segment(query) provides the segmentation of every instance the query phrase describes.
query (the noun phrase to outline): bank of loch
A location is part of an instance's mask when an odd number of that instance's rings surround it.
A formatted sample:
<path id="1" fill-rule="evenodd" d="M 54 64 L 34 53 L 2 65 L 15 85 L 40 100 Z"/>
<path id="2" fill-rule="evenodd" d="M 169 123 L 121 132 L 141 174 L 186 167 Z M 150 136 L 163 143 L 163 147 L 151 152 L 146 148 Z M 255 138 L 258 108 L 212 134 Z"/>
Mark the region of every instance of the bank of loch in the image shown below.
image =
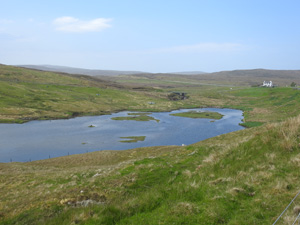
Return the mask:
<path id="1" fill-rule="evenodd" d="M 125 112 L 114 113 L 111 115 L 81 117 L 65 120 L 39 121 L 33 121 L 23 124 L 0 124 L 0 135 L 2 139 L 0 155 L 0 162 L 6 162 L 15 161 L 24 162 L 57 157 L 102 150 L 122 150 L 142 147 L 157 146 L 175 145 L 179 146 L 192 144 L 208 138 L 242 129 L 244 128 L 238 124 L 243 120 L 243 112 L 239 110 L 227 109 L 219 109 L 210 108 L 206 109 L 192 109 L 196 111 L 208 111 L 212 114 L 220 114 L 224 115 L 221 119 L 217 119 L 214 123 L 211 123 L 211 119 L 203 118 L 196 119 L 178 116 L 170 116 L 170 114 L 175 114 L 182 113 L 190 115 L 190 109 L 177 110 L 170 112 L 157 112 L 153 113 Z M 134 137 L 129 139 L 120 141 L 120 137 Z M 145 137 L 144 141 L 141 137 Z"/>

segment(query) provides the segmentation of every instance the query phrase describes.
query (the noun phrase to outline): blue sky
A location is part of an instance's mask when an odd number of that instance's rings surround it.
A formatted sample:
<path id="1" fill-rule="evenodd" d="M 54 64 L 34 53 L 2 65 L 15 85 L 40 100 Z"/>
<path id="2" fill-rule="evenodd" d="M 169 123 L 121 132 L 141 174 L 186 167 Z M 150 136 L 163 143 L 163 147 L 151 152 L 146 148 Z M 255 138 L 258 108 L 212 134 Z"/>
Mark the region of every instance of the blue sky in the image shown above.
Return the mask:
<path id="1" fill-rule="evenodd" d="M 46 1 L 36 0 L 0 0 L 0 63 L 9 65 L 28 64 L 46 64 L 68 66 L 93 69 L 134 70 L 154 72 L 199 71 L 211 72 L 225 70 L 263 68 L 268 69 L 300 69 L 300 0 L 294 0 L 158 0 L 145 1 L 137 0 L 51 0 Z"/>

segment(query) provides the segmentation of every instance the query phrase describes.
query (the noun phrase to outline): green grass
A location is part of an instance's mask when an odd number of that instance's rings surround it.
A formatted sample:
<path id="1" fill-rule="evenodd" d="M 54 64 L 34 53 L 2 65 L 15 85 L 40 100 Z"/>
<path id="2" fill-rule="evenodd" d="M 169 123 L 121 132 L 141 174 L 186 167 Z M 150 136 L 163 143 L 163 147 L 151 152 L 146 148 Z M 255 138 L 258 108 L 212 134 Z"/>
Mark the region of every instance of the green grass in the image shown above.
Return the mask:
<path id="1" fill-rule="evenodd" d="M 154 91 L 149 90 L 135 91 L 126 87 L 118 87 L 117 85 L 101 80 L 91 80 L 85 77 L 69 76 L 58 74 L 24 69 L 0 65 L 0 122 L 16 122 L 20 123 L 37 119 L 55 119 L 86 115 L 100 115 L 125 110 L 139 110 L 156 111 L 167 110 L 179 107 L 175 104 L 168 105 L 167 95 Z M 148 102 L 155 102 L 155 105 L 149 105 Z M 151 95 L 147 92 L 151 91 Z"/>
<path id="2" fill-rule="evenodd" d="M 269 121 L 279 121 L 291 116 L 297 116 L 298 114 L 300 95 L 300 91 L 289 88 L 277 87 L 279 88 L 250 88 L 231 92 L 237 98 L 241 100 L 240 107 L 251 107 L 252 109 L 245 113 L 246 118 L 250 121 L 266 122 Z"/>
<path id="3" fill-rule="evenodd" d="M 128 137 L 121 137 L 119 138 L 126 139 L 130 139 L 128 140 L 123 140 L 119 142 L 126 143 L 133 143 L 141 141 L 144 141 L 146 137 L 147 136 L 130 136 Z"/>
<path id="4" fill-rule="evenodd" d="M 182 117 L 195 118 L 202 118 L 211 119 L 215 119 L 217 120 L 222 118 L 223 116 L 223 115 L 217 112 L 211 112 L 207 111 L 203 112 L 193 111 L 189 111 L 187 112 L 171 114 L 169 115 Z"/>
<path id="5" fill-rule="evenodd" d="M 298 115 L 300 107 L 300 94 L 299 90 L 283 87 L 274 88 L 246 87 L 232 87 L 216 85 L 202 85 L 201 81 L 183 77 L 170 77 L 158 76 L 154 79 L 146 78 L 140 78 L 135 76 L 131 79 L 127 77 L 127 82 L 122 83 L 123 86 L 117 85 L 109 81 L 97 80 L 81 76 L 62 75 L 54 73 L 31 70 L 0 65 L 0 122 L 5 122 L 9 123 L 14 122 L 20 123 L 37 119 L 56 119 L 87 115 L 102 115 L 125 110 L 146 112 L 169 111 L 182 108 L 221 107 L 240 109 L 244 111 L 245 122 L 251 121 L 255 121 L 264 123 L 268 122 L 284 120 L 286 117 Z M 183 101 L 169 101 L 167 97 L 170 92 L 184 92 L 189 94 L 190 98 Z M 153 88 L 145 88 L 149 82 L 156 80 L 157 87 Z M 129 85 L 134 85 L 141 88 L 134 89 Z M 150 102 L 156 102 L 152 105 L 148 104 Z M 172 86 L 169 82 L 173 82 Z"/>
<path id="6" fill-rule="evenodd" d="M 135 114 L 137 113 L 131 113 L 131 114 L 129 113 L 128 115 L 132 115 L 134 116 L 122 117 L 113 117 L 110 119 L 115 120 L 125 120 L 142 121 L 149 121 L 153 120 L 157 122 L 159 122 L 159 120 L 147 115 L 147 113 L 145 114 L 146 113 L 141 113 Z"/>
<path id="7" fill-rule="evenodd" d="M 128 113 L 128 115 L 138 116 L 142 116 L 151 115 L 151 113 Z"/>
<path id="8" fill-rule="evenodd" d="M 234 80 L 224 82 L 225 79 L 211 80 L 209 84 L 204 80 L 191 77 L 185 77 L 156 75 L 152 77 L 147 76 L 139 78 L 138 76 L 118 78 L 123 81 L 123 85 L 127 83 L 132 84 L 147 85 L 153 81 L 164 90 L 164 93 L 177 92 L 186 92 L 191 97 L 187 100 L 183 101 L 177 101 L 171 104 L 178 104 L 178 108 L 189 108 L 212 107 L 231 108 L 244 110 L 245 122 L 251 121 L 255 121 L 264 123 L 269 122 L 281 121 L 291 116 L 297 116 L 300 109 L 300 91 L 289 87 L 281 87 L 269 88 L 242 86 L 234 86 Z M 279 79 L 283 83 L 291 83 L 291 81 L 283 76 Z M 262 82 L 259 77 L 253 77 L 251 82 L 259 83 Z M 241 76 L 240 79 L 235 85 L 239 84 L 244 79 Z M 231 82 L 232 86 L 226 86 L 227 82 Z M 171 81 L 174 84 L 167 83 Z"/>
<path id="9" fill-rule="evenodd" d="M 0 66 L 0 121 L 5 122 L 20 122 L 36 119 L 65 118 L 84 115 L 102 114 L 124 110 L 141 111 L 127 117 L 149 117 L 151 111 L 165 111 L 182 108 L 221 107 L 240 109 L 244 111 L 244 124 L 250 128 L 212 138 L 189 146 L 164 146 L 134 149 L 125 151 L 102 151 L 24 163 L 0 163 L 0 224 L 272 224 L 299 190 L 300 142 L 299 136 L 300 130 L 300 91 L 285 87 L 273 88 L 230 87 L 198 84 L 186 78 L 165 78 L 157 76 L 155 81 L 156 89 L 142 89 L 136 91 L 129 87 L 117 87 L 105 82 L 92 81 L 84 78 L 20 69 L 12 67 Z M 172 91 L 189 93 L 190 98 L 184 101 L 168 102 L 167 95 Z M 290 224 L 296 216 L 292 207 L 281 220 L 281 224 Z M 134 77 L 134 81 L 129 78 L 124 84 L 132 82 L 137 85 L 151 84 L 151 79 Z M 81 206 L 82 202 L 88 200 L 94 203 L 87 207 Z M 296 199 L 293 207 L 300 206 L 300 199 Z M 142 137 L 130 137 L 134 140 Z M 154 106 L 147 103 L 155 102 Z"/>
<path id="10" fill-rule="evenodd" d="M 69 224 L 73 223 L 82 224 L 269 224 L 273 222 L 299 190 L 300 184 L 298 177 L 298 170 L 300 159 L 300 152 L 298 135 L 300 131 L 300 116 L 283 122 L 265 125 L 258 128 L 247 129 L 209 139 L 187 147 L 155 147 L 129 150 L 125 151 L 111 151 L 97 152 L 26 163 L 16 163 L 0 164 L 1 173 L 0 180 L 1 208 L 2 217 L 0 224 Z M 287 225 L 295 215 L 292 207 L 286 214 L 292 218 L 285 216 L 281 222 Z M 75 205 L 84 200 L 93 200 L 94 204 L 87 207 Z M 295 204 L 300 204 L 300 198 Z"/>
<path id="11" fill-rule="evenodd" d="M 249 121 L 247 122 L 238 124 L 247 128 L 256 127 L 263 125 L 265 123 L 262 122 Z"/>
<path id="12" fill-rule="evenodd" d="M 101 115 L 125 110 L 150 112 L 165 111 L 182 108 L 193 108 L 206 105 L 201 96 L 196 93 L 194 88 L 189 91 L 195 93 L 194 98 L 181 101 L 172 102 L 168 100 L 167 96 L 171 90 L 158 88 L 146 88 L 132 89 L 131 86 L 122 86 L 106 81 L 94 79 L 83 76 L 73 76 L 32 70 L 0 65 L 0 122 L 16 122 L 20 123 L 32 120 L 43 119 L 54 119 L 69 118 L 77 116 L 90 115 Z M 210 89 L 204 88 L 200 92 L 212 93 Z M 149 102 L 155 102 L 155 104 L 149 104 Z"/>

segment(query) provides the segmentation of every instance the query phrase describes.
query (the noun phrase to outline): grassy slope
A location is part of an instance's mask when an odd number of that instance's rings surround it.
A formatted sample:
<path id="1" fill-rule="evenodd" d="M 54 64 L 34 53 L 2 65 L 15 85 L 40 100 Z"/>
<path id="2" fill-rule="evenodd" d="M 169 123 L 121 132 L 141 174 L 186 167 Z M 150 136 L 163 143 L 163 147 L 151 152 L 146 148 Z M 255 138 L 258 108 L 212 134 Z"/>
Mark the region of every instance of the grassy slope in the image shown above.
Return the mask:
<path id="1" fill-rule="evenodd" d="M 188 78 L 182 77 L 164 80 L 164 77 L 155 78 L 151 77 L 146 82 L 144 77 L 138 78 L 136 77 L 125 84 L 138 84 L 140 88 L 136 90 L 127 87 L 121 87 L 110 82 L 90 78 L 83 76 L 72 76 L 47 72 L 36 71 L 13 67 L 0 65 L 0 122 L 20 122 L 35 119 L 66 118 L 79 115 L 97 115 L 124 110 L 155 111 L 163 111 L 181 108 L 210 107 L 226 107 L 242 109 L 245 113 L 245 118 L 246 122 L 260 122 L 279 121 L 289 116 L 297 116 L 299 109 L 300 95 L 300 91 L 289 88 L 276 88 L 272 89 L 264 88 L 234 87 L 206 85 L 202 85 L 194 81 L 192 86 L 184 81 Z M 180 101 L 168 101 L 167 96 L 171 91 L 178 91 L 187 92 L 190 97 L 188 100 Z M 162 85 L 153 89 L 149 89 L 141 88 L 149 82 L 156 83 Z M 155 104 L 149 104 L 149 102 L 155 102 Z"/>
<path id="2" fill-rule="evenodd" d="M 289 88 L 276 88 L 272 89 L 262 88 L 203 86 L 191 86 L 178 83 L 165 89 L 136 91 L 114 88 L 83 78 L 64 76 L 58 74 L 21 70 L 11 67 L 0 66 L 1 103 L 0 112 L 1 118 L 18 119 L 27 116 L 34 117 L 51 116 L 67 116 L 75 111 L 83 114 L 122 109 L 137 109 L 147 111 L 206 106 L 239 108 L 245 110 L 246 121 L 268 122 L 264 126 L 240 131 L 209 139 L 187 147 L 178 147 L 172 146 L 147 148 L 124 151 L 105 151 L 32 162 L 0 164 L 0 224 L 217 224 L 221 223 L 232 224 L 271 224 L 298 191 L 300 186 L 298 171 L 300 165 L 299 140 L 300 117 L 285 120 L 299 114 L 300 92 Z M 163 98 L 172 90 L 188 92 L 191 97 L 188 101 L 170 102 Z M 282 222 L 290 221 L 294 215 L 291 209 Z M 87 207 L 80 206 L 84 200 L 91 200 L 94 204 Z M 148 105 L 147 101 L 155 101 L 156 105 Z M 287 121 L 280 123 L 268 123 L 283 120 Z M 171 86 L 173 81 L 166 81 Z M 161 79 L 157 84 L 165 82 Z M 295 205 L 300 205 L 300 200 Z"/>
<path id="3" fill-rule="evenodd" d="M 137 149 L 117 152 L 113 151 L 96 152 L 28 163 L 20 163 L 0 164 L 0 171 L 1 175 L 0 190 L 1 201 L 0 208 L 2 219 L 1 224 L 68 224 L 72 223 L 83 224 L 244 224 L 271 224 L 299 190 L 300 184 L 299 176 L 300 156 L 299 140 L 300 122 L 300 116 L 281 123 L 271 124 L 258 128 L 247 129 L 213 138 L 187 147 L 175 147 L 173 146 Z M 83 207 L 74 204 L 88 199 L 102 204 Z M 288 216 L 295 216 L 292 210 L 287 213 Z M 285 217 L 282 221 L 286 223 L 291 217 Z M 300 204 L 299 200 L 295 205 Z"/>
<path id="4" fill-rule="evenodd" d="M 243 86 L 237 86 L 245 80 L 243 76 L 238 77 L 232 81 L 230 86 L 228 83 L 227 77 L 218 76 L 218 80 L 211 79 L 210 85 L 203 84 L 204 80 L 200 80 L 202 76 L 177 76 L 155 75 L 149 75 L 141 77 L 136 76 L 127 76 L 116 78 L 114 78 L 123 83 L 136 84 L 142 85 L 155 84 L 165 89 L 162 90 L 169 92 L 175 91 L 186 92 L 190 97 L 186 103 L 188 109 L 188 104 L 191 106 L 198 105 L 202 107 L 224 107 L 244 110 L 245 122 L 267 122 L 280 121 L 290 116 L 297 116 L 300 109 L 300 91 L 287 87 L 267 88 Z M 284 77 L 284 74 L 280 77 L 276 74 L 283 83 L 290 84 L 293 80 Z M 262 81 L 261 77 L 252 77 L 252 82 L 259 83 Z M 217 85 L 213 85 L 214 81 Z"/>
<path id="5" fill-rule="evenodd" d="M 151 82 L 152 79 L 155 84 L 159 80 L 163 81 L 167 81 L 170 83 L 174 83 L 174 81 L 178 81 L 188 83 L 216 84 L 221 85 L 226 85 L 230 86 L 234 85 L 241 86 L 247 86 L 260 85 L 264 80 L 267 81 L 272 80 L 275 85 L 284 86 L 289 85 L 293 82 L 300 83 L 300 70 L 273 70 L 255 69 L 252 70 L 244 70 L 224 71 L 212 73 L 206 73 L 198 75 L 188 75 L 164 74 L 147 74 L 129 75 L 125 75 L 121 77 L 114 77 L 109 79 L 115 80 L 119 80 L 123 82 L 129 82 L 134 78 L 140 81 L 142 79 L 145 81 Z"/>
<path id="6" fill-rule="evenodd" d="M 129 88 L 119 86 L 109 82 L 83 76 L 73 76 L 49 72 L 45 72 L 0 65 L 0 122 L 21 122 L 36 119 L 67 118 L 80 115 L 101 114 L 124 110 L 138 110 L 153 111 L 168 110 L 182 107 L 182 102 L 174 102 L 169 104 L 165 94 L 155 90 L 143 89 L 136 91 Z M 152 106 L 147 102 L 156 102 Z"/>

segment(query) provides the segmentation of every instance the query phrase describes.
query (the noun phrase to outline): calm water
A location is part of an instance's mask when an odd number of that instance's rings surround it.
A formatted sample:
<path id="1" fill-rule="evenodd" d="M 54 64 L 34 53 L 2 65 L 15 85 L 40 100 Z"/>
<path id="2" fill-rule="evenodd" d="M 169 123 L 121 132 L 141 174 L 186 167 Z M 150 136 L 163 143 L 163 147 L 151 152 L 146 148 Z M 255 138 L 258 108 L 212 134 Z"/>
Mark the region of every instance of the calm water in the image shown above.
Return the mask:
<path id="1" fill-rule="evenodd" d="M 0 162 L 4 162 L 17 161 L 21 162 L 37 160 L 87 152 L 102 150 L 123 150 L 133 148 L 151 146 L 192 144 L 211 137 L 238 130 L 243 129 L 239 124 L 243 118 L 241 110 L 206 108 L 204 109 L 192 109 L 202 111 L 212 111 L 219 112 L 225 116 L 221 119 L 211 123 L 211 119 L 195 119 L 171 116 L 170 113 L 185 112 L 190 109 L 177 110 L 170 112 L 153 113 L 149 115 L 161 121 L 159 123 L 155 121 L 140 122 L 136 121 L 123 121 L 111 120 L 112 117 L 127 116 L 127 112 L 121 112 L 110 115 L 86 117 L 81 117 L 65 120 L 39 121 L 33 121 L 23 124 L 0 124 Z M 146 136 L 145 141 L 134 143 L 120 143 L 121 137 L 127 137 L 130 136 Z M 96 126 L 90 129 L 89 125 Z"/>

